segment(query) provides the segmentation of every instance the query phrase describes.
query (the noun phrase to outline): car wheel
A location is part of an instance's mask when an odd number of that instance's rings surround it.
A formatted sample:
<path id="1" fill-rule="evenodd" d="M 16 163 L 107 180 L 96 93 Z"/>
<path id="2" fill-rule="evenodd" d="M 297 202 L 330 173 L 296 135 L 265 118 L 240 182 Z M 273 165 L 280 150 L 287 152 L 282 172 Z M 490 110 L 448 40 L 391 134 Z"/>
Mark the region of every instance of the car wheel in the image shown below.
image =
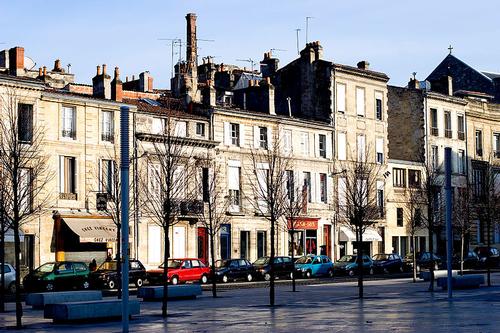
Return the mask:
<path id="1" fill-rule="evenodd" d="M 227 275 L 223 275 L 222 278 L 222 282 L 225 283 L 229 282 L 229 279 Z"/>
<path id="2" fill-rule="evenodd" d="M 8 289 L 11 294 L 15 294 L 16 290 L 15 282 L 11 282 L 8 288 Z"/>
<path id="3" fill-rule="evenodd" d="M 250 274 L 247 274 L 247 281 L 250 282 L 254 279 L 253 278 L 252 274 L 248 273 Z"/>
<path id="4" fill-rule="evenodd" d="M 177 285 L 179 282 L 179 280 L 177 276 L 173 276 L 171 279 L 171 284 L 173 285 Z"/>
<path id="5" fill-rule="evenodd" d="M 434 269 L 435 270 L 439 270 L 439 265 L 436 263 L 435 262 Z"/>
<path id="6" fill-rule="evenodd" d="M 399 268 L 399 272 L 402 273 L 404 272 L 404 270 L 403 266 L 400 266 Z"/>
<path id="7" fill-rule="evenodd" d="M 352 277 L 352 276 L 356 275 L 355 274 L 354 270 L 349 270 L 348 275 Z"/>
<path id="8" fill-rule="evenodd" d="M 270 281 L 271 277 L 272 276 L 268 273 L 267 272 L 264 276 L 264 280 L 266 281 Z"/>
<path id="9" fill-rule="evenodd" d="M 308 280 L 309 279 L 312 277 L 312 272 L 310 271 L 306 271 L 305 276 Z"/>
<path id="10" fill-rule="evenodd" d="M 384 268 L 383 271 L 384 274 L 389 274 L 389 270 L 386 268 Z"/>
<path id="11" fill-rule="evenodd" d="M 203 276 L 202 274 L 201 280 L 200 280 L 202 284 L 204 284 L 208 283 L 208 276 L 204 274 Z"/>
<path id="12" fill-rule="evenodd" d="M 416 267 L 416 271 L 417 273 L 421 271 L 421 269 L 420 265 L 417 265 Z"/>
<path id="13" fill-rule="evenodd" d="M 327 274 L 329 278 L 333 278 L 334 277 L 334 273 L 332 269 L 329 269 L 327 273 Z"/>
<path id="14" fill-rule="evenodd" d="M 46 291 L 53 291 L 54 289 L 54 284 L 52 283 L 47 283 L 45 287 Z"/>
<path id="15" fill-rule="evenodd" d="M 375 274 L 374 273 L 374 272 L 373 268 L 370 268 L 369 273 L 371 275 Z"/>
<path id="16" fill-rule="evenodd" d="M 144 282 L 142 278 L 137 278 L 137 280 L 135 282 L 136 287 L 139 288 L 143 286 Z"/>
<path id="17" fill-rule="evenodd" d="M 111 280 L 108 281 L 108 287 L 109 289 L 113 289 L 116 288 L 116 283 L 115 281 L 111 279 Z"/>
<path id="18" fill-rule="evenodd" d="M 82 288 L 85 289 L 85 290 L 90 288 L 90 284 L 88 280 L 84 280 L 82 284 Z"/>

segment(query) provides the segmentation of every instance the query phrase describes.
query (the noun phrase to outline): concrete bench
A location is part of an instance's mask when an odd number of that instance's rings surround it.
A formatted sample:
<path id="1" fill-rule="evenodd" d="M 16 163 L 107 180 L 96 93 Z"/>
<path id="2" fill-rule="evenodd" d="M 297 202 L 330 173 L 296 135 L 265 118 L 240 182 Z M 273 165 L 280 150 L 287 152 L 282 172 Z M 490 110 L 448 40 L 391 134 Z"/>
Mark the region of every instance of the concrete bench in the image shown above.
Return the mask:
<path id="1" fill-rule="evenodd" d="M 479 288 L 481 284 L 485 283 L 484 275 L 474 274 L 476 275 L 468 275 L 452 277 L 452 289 L 466 289 Z M 447 277 L 441 277 L 437 279 L 437 285 L 443 289 L 447 289 Z"/>
<path id="2" fill-rule="evenodd" d="M 202 290 L 201 285 L 195 284 L 189 284 L 185 285 L 168 285 L 168 299 L 195 299 L 198 295 L 202 295 Z M 138 292 L 138 297 L 143 299 L 145 301 L 151 301 L 162 300 L 164 287 L 162 286 L 148 286 L 144 287 L 141 287 Z"/>
<path id="3" fill-rule="evenodd" d="M 121 318 L 122 314 L 122 301 L 117 299 L 113 299 L 111 300 L 99 300 L 75 302 L 70 302 L 54 304 L 47 307 L 46 306 L 47 312 L 44 311 L 44 318 L 53 319 L 53 322 L 75 321 L 91 319 L 98 319 L 111 318 L 109 319 Z M 129 312 L 130 316 L 140 314 L 140 304 L 138 300 L 129 300 Z"/>
<path id="4" fill-rule="evenodd" d="M 443 277 L 447 277 L 447 270 L 435 270 L 434 273 L 434 279 L 442 278 Z M 430 281 L 431 272 L 429 271 L 421 271 L 419 275 L 419 277 L 425 281 Z M 452 276 L 454 277 L 458 276 L 458 270 L 452 270 Z"/>
<path id="5" fill-rule="evenodd" d="M 102 300 L 102 292 L 97 290 L 87 290 L 85 291 L 67 291 L 57 292 L 35 293 L 31 293 L 27 295 L 26 300 L 26 305 L 31 305 L 35 309 L 43 309 L 46 305 L 50 304 L 81 301 Z"/>

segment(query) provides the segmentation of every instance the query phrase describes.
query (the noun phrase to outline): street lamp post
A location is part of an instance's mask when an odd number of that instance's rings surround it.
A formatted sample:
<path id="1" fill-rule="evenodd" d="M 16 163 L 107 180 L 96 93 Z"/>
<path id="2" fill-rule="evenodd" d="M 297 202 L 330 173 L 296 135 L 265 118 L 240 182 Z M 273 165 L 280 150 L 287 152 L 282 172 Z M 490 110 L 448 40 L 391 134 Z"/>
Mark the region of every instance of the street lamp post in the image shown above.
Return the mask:
<path id="1" fill-rule="evenodd" d="M 129 259 L 128 252 L 129 230 L 129 209 L 128 205 L 129 199 L 129 170 L 130 166 L 129 137 L 129 108 L 123 105 L 120 109 L 120 133 L 121 167 L 121 202 L 126 204 L 121 205 L 122 224 L 121 222 L 122 250 L 122 285 L 122 332 L 127 333 L 129 330 Z"/>

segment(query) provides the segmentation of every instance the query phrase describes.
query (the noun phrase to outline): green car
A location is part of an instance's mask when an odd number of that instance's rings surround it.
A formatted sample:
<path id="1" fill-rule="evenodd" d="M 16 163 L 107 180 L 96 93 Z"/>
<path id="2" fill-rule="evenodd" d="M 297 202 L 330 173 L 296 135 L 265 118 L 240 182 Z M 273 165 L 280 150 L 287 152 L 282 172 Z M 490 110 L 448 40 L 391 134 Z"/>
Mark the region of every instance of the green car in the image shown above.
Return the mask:
<path id="1" fill-rule="evenodd" d="M 84 262 L 63 261 L 61 262 L 50 262 L 42 265 L 27 275 L 23 280 L 24 289 L 29 292 L 34 291 L 49 291 L 73 289 L 88 289 L 90 286 L 88 276 L 89 278 L 89 268 Z"/>

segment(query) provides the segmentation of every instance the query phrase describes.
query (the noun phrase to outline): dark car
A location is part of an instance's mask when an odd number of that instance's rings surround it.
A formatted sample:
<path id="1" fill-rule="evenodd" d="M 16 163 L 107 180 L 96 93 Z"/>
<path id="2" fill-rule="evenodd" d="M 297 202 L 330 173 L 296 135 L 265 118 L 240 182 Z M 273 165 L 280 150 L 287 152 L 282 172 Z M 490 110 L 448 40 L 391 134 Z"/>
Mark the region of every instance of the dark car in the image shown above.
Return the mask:
<path id="1" fill-rule="evenodd" d="M 479 259 L 479 265 L 482 267 L 486 267 L 495 268 L 499 266 L 500 262 L 500 254 L 499 250 L 495 247 L 490 247 L 488 252 L 488 247 L 486 246 L 479 246 L 474 249 L 474 252 L 478 255 Z"/>
<path id="2" fill-rule="evenodd" d="M 432 258 L 430 252 L 421 252 L 417 254 L 416 259 L 416 263 L 417 271 L 421 271 L 423 269 L 429 270 L 433 264 L 434 270 L 438 270 L 442 265 L 442 261 L 441 257 L 436 254 L 432 254 Z M 413 270 L 413 253 L 409 253 L 403 258 L 404 266 L 407 270 Z"/>
<path id="3" fill-rule="evenodd" d="M 338 275 L 347 274 L 350 276 L 353 276 L 359 272 L 357 260 L 357 255 L 345 255 L 337 261 L 334 265 L 334 274 Z M 363 268 L 363 272 L 367 273 L 371 275 L 374 274 L 373 263 L 372 259 L 367 255 L 363 255 L 363 262 L 362 266 Z"/>
<path id="4" fill-rule="evenodd" d="M 295 267 L 290 257 L 284 256 L 278 256 L 274 258 L 274 269 L 275 277 L 282 278 L 286 277 L 291 278 L 294 273 Z M 258 259 L 253 263 L 256 273 L 257 277 L 269 281 L 270 279 L 270 269 L 271 267 L 270 262 L 270 258 L 266 256 Z"/>
<path id="5" fill-rule="evenodd" d="M 466 269 L 475 269 L 479 267 L 480 265 L 480 259 L 477 254 L 473 251 L 469 251 L 463 255 L 463 268 Z M 461 258 L 460 253 L 453 254 L 452 268 L 457 270 L 461 268 Z M 447 261 L 445 256 L 443 259 L 442 267 L 445 268 L 447 267 Z"/>
<path id="6" fill-rule="evenodd" d="M 104 288 L 113 289 L 117 288 L 121 283 L 121 279 L 118 275 L 117 268 L 117 263 L 116 259 L 111 261 L 106 261 L 101 264 L 96 271 L 90 273 L 89 279 L 90 277 L 91 284 L 94 288 L 98 288 L 100 289 Z M 131 259 L 129 262 L 129 282 L 134 284 L 138 287 L 141 287 L 146 279 L 146 271 L 144 266 L 140 261 Z"/>
<path id="7" fill-rule="evenodd" d="M 403 261 L 401 257 L 397 254 L 377 254 L 372 257 L 373 263 L 373 267 L 375 272 L 384 273 L 399 272 L 403 272 Z"/>
<path id="8" fill-rule="evenodd" d="M 229 259 L 227 260 L 220 260 L 216 261 L 215 266 L 215 278 L 219 281 L 221 281 L 225 283 L 229 281 L 239 280 L 243 279 L 249 282 L 253 280 L 256 272 L 254 267 L 248 260 L 244 259 Z"/>
<path id="9" fill-rule="evenodd" d="M 27 275 L 23 280 L 24 289 L 29 292 L 34 291 L 49 291 L 71 289 L 87 289 L 90 287 L 89 278 L 89 270 L 87 265 L 83 262 L 64 261 L 60 262 L 50 262 L 42 265 Z"/>

